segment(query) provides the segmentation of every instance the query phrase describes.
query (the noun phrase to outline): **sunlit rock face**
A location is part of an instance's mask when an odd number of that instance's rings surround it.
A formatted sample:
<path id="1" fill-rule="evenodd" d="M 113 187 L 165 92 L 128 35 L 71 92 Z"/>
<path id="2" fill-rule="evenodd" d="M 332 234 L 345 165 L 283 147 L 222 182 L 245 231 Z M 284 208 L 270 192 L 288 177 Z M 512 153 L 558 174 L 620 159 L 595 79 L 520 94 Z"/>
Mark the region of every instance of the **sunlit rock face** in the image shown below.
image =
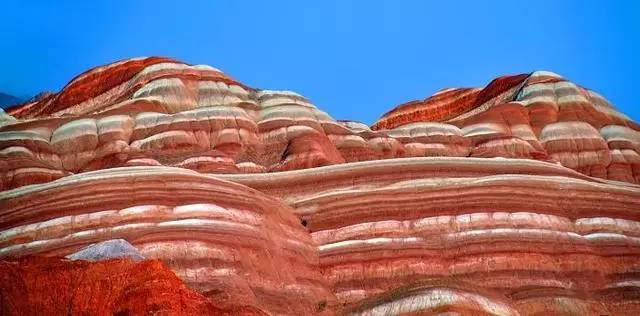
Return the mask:
<path id="1" fill-rule="evenodd" d="M 208 173 L 256 173 L 302 169 L 350 162 L 409 157 L 441 157 L 520 158 L 554 162 L 594 177 L 638 184 L 639 126 L 617 111 L 601 96 L 549 72 L 499 77 L 483 88 L 445 89 L 422 101 L 413 101 L 400 106 L 386 114 L 370 128 L 358 122 L 336 121 L 301 95 L 288 91 L 257 90 L 246 86 L 212 67 L 201 65 L 193 66 L 165 58 L 153 57 L 127 60 L 89 70 L 72 80 L 62 91 L 13 108 L 2 114 L 0 125 L 0 154 L 4 158 L 0 169 L 4 172 L 0 185 L 5 189 L 46 182 L 74 173 L 124 166 L 172 166 Z"/>
<path id="2" fill-rule="evenodd" d="M 97 242 L 112 239 L 124 239 L 134 246 L 144 258 L 161 260 L 190 287 L 198 291 L 220 306 L 227 308 L 248 305 L 275 313 L 296 314 L 321 312 L 323 307 L 334 303 L 334 296 L 328 289 L 318 267 L 317 249 L 291 208 L 280 201 L 242 185 L 203 175 L 194 171 L 177 168 L 147 166 L 115 168 L 69 176 L 49 183 L 27 186 L 20 189 L 0 192 L 1 214 L 0 257 L 31 255 L 64 256 Z"/>
<path id="3" fill-rule="evenodd" d="M 2 296 L 0 303 L 0 311 L 6 316 L 37 315 L 216 315 L 267 315 L 253 308 L 240 306 L 232 309 L 224 309 L 217 307 L 203 296 L 189 289 L 168 269 L 159 261 L 136 262 L 125 260 L 112 260 L 94 263 L 83 261 L 70 261 L 58 258 L 29 257 L 15 260 L 0 261 L 0 289 Z"/>
<path id="4" fill-rule="evenodd" d="M 637 136 L 640 126 L 618 111 L 600 95 L 568 81 L 555 73 L 540 71 L 527 75 L 505 76 L 494 80 L 484 88 L 445 89 L 422 101 L 413 101 L 399 106 L 385 115 L 372 126 L 374 130 L 386 131 L 405 130 L 412 126 L 426 122 L 438 122 L 460 128 L 463 136 L 471 142 L 468 157 L 496 157 L 532 159 L 559 163 L 564 166 L 594 177 L 635 183 L 639 182 L 635 160 L 638 151 L 630 149 L 638 146 Z M 623 152 L 618 146 L 623 139 L 629 149 Z M 606 137 L 620 139 L 610 145 Z M 612 154 L 617 158 L 612 160 Z"/>
<path id="5" fill-rule="evenodd" d="M 597 94 L 548 71 L 496 78 L 483 88 L 444 89 L 424 100 L 404 103 L 381 117 L 372 127 L 353 121 L 337 121 L 299 93 L 251 88 L 212 67 L 186 64 L 164 57 L 131 59 L 92 69 L 75 78 L 61 91 L 0 113 L 0 258 L 32 256 L 66 256 L 108 240 L 123 240 L 136 249 L 124 251 L 148 259 L 159 259 L 191 288 L 225 311 L 242 306 L 256 313 L 300 315 L 309 314 L 379 314 L 564 315 L 635 315 L 640 311 L 640 127 Z M 100 257 L 119 249 L 99 248 Z"/>
<path id="6" fill-rule="evenodd" d="M 446 157 L 391 159 L 302 170 L 292 173 L 253 175 L 224 175 L 225 179 L 242 183 L 279 198 L 294 206 L 296 214 L 303 220 L 318 248 L 321 271 L 346 311 L 368 314 L 403 314 L 454 311 L 470 314 L 527 315 L 570 314 L 631 314 L 639 308 L 637 274 L 640 262 L 640 224 L 639 219 L 640 191 L 637 186 L 626 186 L 589 177 L 558 165 L 532 160 Z"/>

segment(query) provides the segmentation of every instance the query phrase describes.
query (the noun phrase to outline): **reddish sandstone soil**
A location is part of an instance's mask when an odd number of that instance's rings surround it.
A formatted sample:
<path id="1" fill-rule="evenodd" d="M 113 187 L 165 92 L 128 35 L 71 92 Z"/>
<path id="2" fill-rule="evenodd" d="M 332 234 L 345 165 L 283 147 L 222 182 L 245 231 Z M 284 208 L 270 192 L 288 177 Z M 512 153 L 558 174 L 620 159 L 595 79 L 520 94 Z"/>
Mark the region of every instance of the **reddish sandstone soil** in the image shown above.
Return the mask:
<path id="1" fill-rule="evenodd" d="M 218 308 L 201 295 L 187 288 L 177 276 L 157 260 L 135 262 L 128 260 L 112 260 L 99 262 L 71 261 L 60 258 L 38 257 L 28 257 L 15 260 L 0 261 L 0 315 L 227 315 L 264 315 L 261 311 L 241 307 L 231 311 Z"/>

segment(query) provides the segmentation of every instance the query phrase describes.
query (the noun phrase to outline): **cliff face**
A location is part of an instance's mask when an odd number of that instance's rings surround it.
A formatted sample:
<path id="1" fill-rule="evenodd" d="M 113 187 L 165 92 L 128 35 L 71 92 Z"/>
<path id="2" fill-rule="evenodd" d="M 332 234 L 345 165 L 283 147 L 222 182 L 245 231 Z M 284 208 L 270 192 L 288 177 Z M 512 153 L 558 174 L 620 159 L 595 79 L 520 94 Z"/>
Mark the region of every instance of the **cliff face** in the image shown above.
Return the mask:
<path id="1" fill-rule="evenodd" d="M 597 94 L 547 71 L 498 78 L 483 88 L 445 89 L 424 100 L 406 103 L 387 113 L 370 128 L 362 123 L 335 120 L 294 92 L 255 90 L 208 66 L 190 66 L 174 60 L 156 57 L 127 60 L 93 69 L 73 79 L 61 92 L 7 110 L 0 118 L 0 257 L 65 256 L 95 242 L 124 238 L 146 258 L 159 259 L 194 289 L 222 308 L 245 306 L 276 314 L 390 313 L 395 314 L 455 312 L 466 314 L 529 315 L 564 314 L 632 314 L 640 312 L 640 127 Z"/>

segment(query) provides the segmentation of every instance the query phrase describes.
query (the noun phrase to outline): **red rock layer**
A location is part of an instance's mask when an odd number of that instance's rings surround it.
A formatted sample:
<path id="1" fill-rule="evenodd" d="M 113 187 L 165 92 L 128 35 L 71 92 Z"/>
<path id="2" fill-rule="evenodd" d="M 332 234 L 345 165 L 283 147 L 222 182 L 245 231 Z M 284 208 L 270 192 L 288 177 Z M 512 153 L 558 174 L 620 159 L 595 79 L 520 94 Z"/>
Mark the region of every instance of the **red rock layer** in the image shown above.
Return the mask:
<path id="1" fill-rule="evenodd" d="M 176 62 L 168 58 L 157 57 L 134 59 L 125 60 L 100 67 L 97 67 L 79 75 L 68 83 L 58 95 L 50 95 L 42 99 L 29 103 L 10 108 L 7 113 L 19 118 L 43 115 L 58 111 L 99 95 L 105 92 L 124 81 L 128 80 L 147 66 L 162 62 Z"/>
<path id="2" fill-rule="evenodd" d="M 527 73 L 513 76 L 505 76 L 495 79 L 483 89 L 470 88 L 452 89 L 445 89 L 422 101 L 413 101 L 399 106 L 393 110 L 385 114 L 382 119 L 375 123 L 372 127 L 373 130 L 388 129 L 392 129 L 402 125 L 414 122 L 422 122 L 426 121 L 443 122 L 463 114 L 473 109 L 484 105 L 494 99 L 500 97 L 507 92 L 513 93 L 512 89 L 520 85 L 528 77 Z M 503 99 L 508 99 L 513 96 L 504 96 Z"/>
<path id="3" fill-rule="evenodd" d="M 507 76 L 496 79 L 483 89 L 455 89 L 443 90 L 425 101 L 400 106 L 386 115 L 372 129 L 355 122 L 337 122 L 298 94 L 285 91 L 255 91 L 231 79 L 214 68 L 200 65 L 191 66 L 163 58 L 129 60 L 93 69 L 75 79 L 60 92 L 13 111 L 19 117 L 38 117 L 32 120 L 16 119 L 5 114 L 0 129 L 0 157 L 6 157 L 0 167 L 2 174 L 0 189 L 8 189 L 34 183 L 41 183 L 73 173 L 124 166 L 175 166 L 209 173 L 264 172 L 309 168 L 349 162 L 406 157 L 454 156 L 522 158 L 556 162 L 591 176 L 633 182 L 638 182 L 639 141 L 635 135 L 638 125 L 619 113 L 599 95 L 579 87 L 552 73 L 538 72 L 528 75 Z M 595 130 L 625 132 L 626 148 L 609 147 L 609 143 Z M 590 135 L 586 142 L 580 139 L 583 130 Z"/>
<path id="4" fill-rule="evenodd" d="M 59 93 L 46 96 L 33 102 L 20 105 L 8 109 L 8 114 L 18 118 L 30 118 L 46 116 L 58 116 L 70 114 L 82 114 L 89 113 L 125 100 L 131 97 L 134 92 L 150 82 L 167 78 L 174 78 L 179 80 L 193 78 L 204 80 L 208 79 L 238 85 L 239 83 L 214 69 L 194 67 L 190 68 L 173 59 L 161 57 L 151 57 L 147 58 L 133 58 L 91 69 L 71 80 Z"/>
<path id="5" fill-rule="evenodd" d="M 61 92 L 15 110 L 17 118 L 0 111 L 0 257 L 32 255 L 64 256 L 92 243 L 123 238 L 147 258 L 160 259 L 190 286 L 223 308 L 247 306 L 273 314 L 319 314 L 324 313 L 389 314 L 450 313 L 504 315 L 593 314 L 635 314 L 639 312 L 640 213 L 640 127 L 615 109 L 602 97 L 547 71 L 495 79 L 486 88 L 444 90 L 429 99 L 404 105 L 386 115 L 372 128 L 353 121 L 337 121 L 294 92 L 249 89 L 212 67 L 151 59 L 119 63 L 94 69 L 74 80 Z M 60 98 L 74 104 L 50 105 Z"/>
<path id="6" fill-rule="evenodd" d="M 133 76 L 148 66 L 163 62 L 176 62 L 172 59 L 157 57 L 127 60 L 101 68 L 95 68 L 78 76 L 70 81 L 56 97 L 51 104 L 50 112 L 56 112 L 77 104 L 106 92 L 115 86 L 124 81 L 130 80 Z"/>
<path id="7" fill-rule="evenodd" d="M 605 99 L 593 92 L 580 87 L 555 74 L 547 72 L 536 72 L 531 74 L 496 79 L 483 89 L 478 91 L 474 102 L 469 101 L 469 97 L 456 94 L 455 90 L 440 92 L 421 103 L 416 101 L 410 106 L 402 105 L 385 115 L 374 125 L 373 129 L 405 129 L 427 121 L 444 121 L 460 128 L 464 137 L 471 140 L 469 155 L 473 157 L 504 157 L 523 158 L 558 162 L 565 166 L 592 176 L 638 183 L 635 175 L 639 172 L 634 162 L 639 151 L 628 149 L 623 153 L 615 148 L 609 148 L 600 130 L 607 131 L 614 130 L 625 131 L 627 139 L 634 139 L 640 127 L 624 115 L 616 111 Z M 453 111 L 456 115 L 442 114 L 438 107 Z M 615 164 L 611 158 L 610 151 L 616 154 Z M 441 100 L 447 95 L 446 101 Z M 635 148 L 636 144 L 628 147 Z"/>
<path id="8" fill-rule="evenodd" d="M 445 89 L 423 102 L 412 102 L 387 113 L 372 129 L 355 122 L 338 122 L 316 108 L 302 96 L 288 91 L 256 91 L 233 80 L 214 68 L 200 65 L 192 66 L 161 58 L 128 60 L 94 69 L 76 78 L 59 93 L 37 100 L 32 104 L 11 110 L 18 117 L 33 117 L 39 119 L 23 120 L 4 114 L 0 128 L 0 157 L 6 157 L 0 167 L 3 173 L 0 188 L 7 189 L 33 183 L 42 183 L 68 174 L 122 166 L 164 165 L 181 167 L 209 173 L 264 172 L 309 168 L 349 162 L 405 157 L 454 156 L 522 158 L 556 162 L 591 176 L 637 183 L 639 151 L 635 134 L 640 127 L 617 111 L 603 98 L 552 73 L 536 72 L 529 75 L 505 76 L 494 80 L 483 89 Z M 603 133 L 615 129 L 627 133 L 625 149 L 609 147 Z M 573 131 L 589 131 L 590 141 L 598 148 L 591 148 Z M 599 137 L 587 125 L 602 133 Z"/>
<path id="9" fill-rule="evenodd" d="M 391 129 L 406 124 L 414 122 L 429 121 L 439 122 L 459 115 L 468 111 L 474 107 L 476 99 L 481 90 L 473 88 L 452 88 L 442 90 L 433 95 L 433 96 L 422 101 L 412 101 L 401 105 L 383 116 L 384 120 L 376 122 L 372 127 L 373 130 L 386 129 Z"/>
<path id="10" fill-rule="evenodd" d="M 5 315 L 136 315 L 151 314 L 174 315 L 267 315 L 261 311 L 247 307 L 239 307 L 233 310 L 224 310 L 216 307 L 203 296 L 187 288 L 180 279 L 158 261 L 133 262 L 126 260 L 113 260 L 93 263 L 85 261 L 71 261 L 57 258 L 28 257 L 17 260 L 0 261 L 0 292 L 2 296 L 0 303 L 0 314 Z"/>
<path id="11" fill-rule="evenodd" d="M 333 307 L 335 298 L 328 290 L 318 268 L 317 250 L 291 209 L 277 200 L 241 185 L 204 176 L 196 172 L 176 168 L 160 167 L 129 167 L 111 169 L 67 177 L 48 183 L 0 193 L 0 257 L 32 255 L 65 256 L 93 243 L 113 239 L 124 239 L 137 248 L 144 258 L 161 260 L 191 288 L 197 290 L 223 309 L 246 305 L 276 314 L 328 313 Z"/>
<path id="12" fill-rule="evenodd" d="M 266 175 L 225 175 L 225 179 L 241 183 L 282 199 L 295 208 L 318 246 L 321 270 L 339 301 L 343 303 L 347 312 L 368 315 L 391 314 L 407 315 L 452 312 L 475 315 L 633 315 L 640 312 L 640 287 L 638 282 L 640 262 L 640 189 L 636 186 L 626 187 L 588 177 L 558 165 L 521 159 L 435 158 L 413 158 L 364 162 Z"/>

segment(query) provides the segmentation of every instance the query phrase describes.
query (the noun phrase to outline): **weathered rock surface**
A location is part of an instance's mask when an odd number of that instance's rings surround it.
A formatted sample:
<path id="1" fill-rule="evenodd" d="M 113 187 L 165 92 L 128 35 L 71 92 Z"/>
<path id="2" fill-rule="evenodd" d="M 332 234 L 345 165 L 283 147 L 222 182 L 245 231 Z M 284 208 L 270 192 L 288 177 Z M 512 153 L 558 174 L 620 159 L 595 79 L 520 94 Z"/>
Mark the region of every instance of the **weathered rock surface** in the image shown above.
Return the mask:
<path id="1" fill-rule="evenodd" d="M 62 91 L 10 109 L 0 128 L 0 155 L 4 158 L 0 169 L 5 173 L 0 185 L 5 189 L 50 181 L 68 174 L 121 166 L 166 165 L 213 173 L 252 173 L 301 169 L 357 161 L 407 157 L 439 156 L 524 158 L 555 162 L 594 177 L 636 183 L 640 182 L 640 126 L 615 110 L 606 100 L 594 92 L 580 87 L 553 73 L 542 72 L 497 78 L 484 88 L 446 89 L 423 101 L 414 101 L 400 106 L 383 116 L 372 128 L 353 122 L 339 122 L 314 106 L 305 98 L 293 92 L 258 90 L 247 87 L 209 66 L 190 66 L 164 57 L 128 60 L 93 69 L 75 78 Z"/>
<path id="2" fill-rule="evenodd" d="M 335 304 L 335 297 L 328 289 L 318 267 L 317 249 L 290 207 L 275 199 L 242 185 L 222 180 L 185 169 L 164 167 L 124 167 L 84 173 L 63 178 L 53 182 L 0 192 L 0 257 L 31 255 L 64 256 L 97 242 L 113 239 L 127 239 L 145 258 L 161 260 L 170 268 L 190 287 L 197 290 L 223 308 L 248 305 L 277 314 L 300 314 L 321 312 L 325 306 Z"/>
<path id="3" fill-rule="evenodd" d="M 286 201 L 304 221 L 318 247 L 321 270 L 339 301 L 346 305 L 347 310 L 374 314 L 453 311 L 496 315 L 535 315 L 566 314 L 565 307 L 577 314 L 633 315 L 640 307 L 637 279 L 640 266 L 640 190 L 636 187 L 604 182 L 554 164 L 519 159 L 443 158 L 407 158 L 347 164 L 275 174 L 251 175 L 226 175 L 225 179 L 245 184 Z"/>
<path id="4" fill-rule="evenodd" d="M 453 313 L 477 315 L 636 315 L 640 308 L 640 127 L 597 94 L 549 72 L 500 77 L 483 88 L 445 89 L 424 100 L 409 102 L 387 113 L 371 127 L 352 121 L 337 121 L 294 92 L 251 89 L 210 66 L 193 66 L 165 58 L 130 59 L 90 70 L 71 81 L 63 90 L 0 113 L 0 257 L 41 256 L 66 256 L 92 244 L 115 239 L 126 239 L 144 258 L 160 260 L 188 285 L 225 310 L 242 306 L 273 314 L 386 314 Z M 101 257 L 111 252 L 98 248 Z"/>
<path id="5" fill-rule="evenodd" d="M 97 261 L 121 258 L 126 258 L 135 261 L 145 260 L 145 258 L 140 254 L 138 250 L 125 240 L 121 239 L 113 239 L 93 244 L 65 257 L 71 260 L 78 260 Z"/>
<path id="6" fill-rule="evenodd" d="M 216 307 L 203 296 L 187 288 L 178 277 L 157 260 L 136 263 L 128 260 L 114 260 L 91 263 L 84 261 L 70 261 L 58 258 L 27 257 L 18 260 L 0 261 L 0 314 L 5 315 L 181 315 L 266 315 L 250 307 L 238 307 L 233 310 L 225 310 Z"/>

